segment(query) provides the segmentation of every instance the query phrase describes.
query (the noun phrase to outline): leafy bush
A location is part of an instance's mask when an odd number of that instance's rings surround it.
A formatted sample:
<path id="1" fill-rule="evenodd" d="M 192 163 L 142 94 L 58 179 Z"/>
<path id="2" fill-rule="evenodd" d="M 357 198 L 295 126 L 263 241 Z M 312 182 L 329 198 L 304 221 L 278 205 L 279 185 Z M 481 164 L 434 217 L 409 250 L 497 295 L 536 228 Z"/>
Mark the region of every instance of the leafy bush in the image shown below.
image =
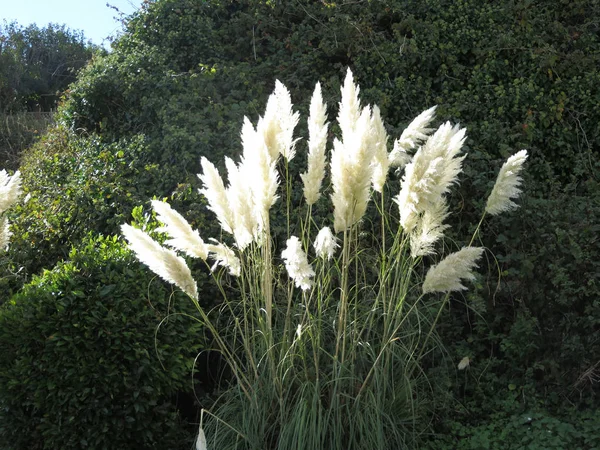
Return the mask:
<path id="1" fill-rule="evenodd" d="M 0 309 L 0 448 L 8 450 L 33 449 L 163 449 L 188 448 L 196 428 L 189 429 L 178 418 L 176 393 L 191 392 L 191 369 L 195 356 L 203 341 L 201 328 L 185 314 L 189 312 L 188 301 L 149 275 L 115 237 L 87 239 L 81 249 L 71 251 L 69 259 L 30 282 Z"/>
<path id="2" fill-rule="evenodd" d="M 525 449 L 529 450 L 596 449 L 600 444 L 600 432 L 598 432 L 597 422 L 600 418 L 600 413 L 596 411 L 582 412 L 568 408 L 563 413 L 570 414 L 559 417 L 554 416 L 546 411 L 517 411 L 513 415 L 501 412 L 492 415 L 479 426 L 475 427 L 467 426 L 457 423 L 453 423 L 451 435 L 441 439 L 432 441 L 429 446 L 423 447 L 432 449 L 481 450 L 510 450 Z"/>
<path id="3" fill-rule="evenodd" d="M 530 151 L 525 207 L 511 218 L 503 219 L 483 234 L 481 242 L 499 256 L 499 274 L 494 269 L 466 299 L 453 298 L 439 328 L 454 364 L 469 353 L 480 391 L 471 382 L 466 388 L 454 378 L 438 377 L 439 387 L 471 401 L 468 414 L 459 417 L 472 426 L 482 425 L 473 419 L 507 406 L 501 400 L 509 384 L 541 399 L 566 396 L 575 403 L 597 405 L 598 343 L 598 270 L 597 211 L 598 185 L 596 149 L 600 147 L 599 3 L 585 0 L 519 1 L 440 0 L 356 2 L 318 2 L 161 0 L 147 3 L 133 19 L 111 54 L 94 60 L 73 86 L 58 116 L 63 129 L 38 147 L 23 173 L 27 185 L 31 183 L 34 202 L 23 209 L 23 226 L 16 219 L 17 238 L 30 230 L 31 240 L 16 242 L 12 273 L 24 266 L 22 281 L 45 265 L 51 267 L 90 228 L 115 230 L 110 214 L 126 215 L 130 208 L 152 196 L 167 197 L 176 189 L 179 209 L 201 229 L 206 225 L 194 184 L 201 154 L 217 161 L 237 147 L 240 121 L 244 113 L 255 118 L 272 87 L 273 78 L 284 80 L 295 98 L 307 98 L 315 79 L 320 78 L 332 115 L 345 68 L 349 66 L 368 88 L 362 92 L 365 102 L 377 103 L 390 124 L 388 132 L 397 134 L 417 112 L 437 103 L 439 115 L 469 124 L 467 176 L 450 203 L 462 208 L 464 223 L 450 217 L 457 242 L 472 231 L 469 227 L 484 202 L 476 197 L 493 183 L 497 160 L 523 147 Z M 82 181 L 69 181 L 71 171 L 93 178 L 93 171 L 64 163 L 73 155 L 63 158 L 65 128 L 70 132 L 68 140 L 88 149 L 86 166 L 94 167 L 94 160 L 109 160 L 108 166 L 126 172 L 125 178 L 114 175 L 112 189 L 133 194 L 122 208 L 101 206 L 93 224 L 74 212 L 63 222 L 52 220 L 61 213 L 62 184 L 85 185 Z M 119 151 L 134 141 L 140 165 L 125 160 L 115 165 Z M 64 209 L 76 212 L 78 203 L 93 203 L 82 196 L 71 196 Z M 34 185 L 43 172 L 60 174 L 51 184 Z M 102 180 L 93 180 L 94 188 L 86 191 L 98 202 Z M 314 208 L 320 218 L 329 215 L 328 208 Z M 473 199 L 474 205 L 465 204 L 464 198 Z M 440 361 L 432 359 L 432 372 Z M 453 410 L 438 412 L 454 416 Z"/>
<path id="4" fill-rule="evenodd" d="M 19 272 L 21 280 L 67 257 L 70 248 L 79 244 L 90 231 L 107 234 L 117 232 L 117 225 L 130 216 L 133 206 L 140 203 L 141 198 L 147 198 L 155 180 L 160 177 L 158 165 L 150 163 L 145 154 L 144 136 L 136 136 L 109 146 L 98 139 L 80 138 L 59 126 L 32 148 L 25 157 L 22 167 L 25 191 L 29 194 L 29 200 L 15 207 L 11 255 L 13 272 Z M 180 195 L 193 196 L 193 192 L 181 186 Z M 8 290 L 17 290 L 20 284 L 13 279 Z"/>

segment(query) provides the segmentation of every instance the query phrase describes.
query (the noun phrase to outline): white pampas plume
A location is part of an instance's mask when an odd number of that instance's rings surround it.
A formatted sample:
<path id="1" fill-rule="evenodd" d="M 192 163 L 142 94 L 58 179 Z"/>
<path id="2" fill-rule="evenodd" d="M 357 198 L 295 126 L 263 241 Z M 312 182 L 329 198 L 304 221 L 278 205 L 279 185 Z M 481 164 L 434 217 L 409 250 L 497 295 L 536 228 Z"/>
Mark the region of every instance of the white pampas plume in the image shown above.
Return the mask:
<path id="1" fill-rule="evenodd" d="M 0 251 L 2 251 L 6 249 L 8 245 L 10 238 L 11 234 L 9 228 L 9 224 L 8 220 L 4 217 L 0 217 Z"/>
<path id="2" fill-rule="evenodd" d="M 401 168 L 410 162 L 411 158 L 407 152 L 412 149 L 417 147 L 420 143 L 424 141 L 433 130 L 428 127 L 434 118 L 437 105 L 423 112 L 416 117 L 403 132 L 400 138 L 395 141 L 393 150 L 389 155 L 390 166 Z"/>
<path id="3" fill-rule="evenodd" d="M 466 356 L 462 358 L 457 367 L 459 371 L 460 370 L 464 370 L 469 367 L 470 363 L 470 358 L 467 356 Z"/>
<path id="4" fill-rule="evenodd" d="M 317 255 L 318 256 L 324 259 L 330 260 L 333 256 L 337 247 L 339 247 L 337 240 L 331 231 L 330 227 L 324 227 L 318 232 L 317 236 L 313 245 Z"/>
<path id="5" fill-rule="evenodd" d="M 439 202 L 442 195 L 449 192 L 450 186 L 455 183 L 462 168 L 462 162 L 466 155 L 457 156 L 464 142 L 466 129 L 461 129 L 458 125 L 453 127 L 448 121 L 436 131 L 416 153 L 411 163 L 406 166 L 400 193 L 395 200 L 399 206 L 401 218 L 400 222 L 405 231 L 412 232 L 417 225 L 420 216 L 428 209 Z"/>
<path id="6" fill-rule="evenodd" d="M 237 248 L 242 250 L 245 248 L 257 238 L 258 230 L 256 218 L 254 214 L 254 201 L 251 190 L 247 187 L 255 182 L 253 175 L 250 170 L 242 164 L 238 165 L 230 158 L 226 156 L 225 161 L 228 173 L 229 186 L 226 191 L 230 206 L 233 212 L 234 220 L 233 230 Z"/>
<path id="7" fill-rule="evenodd" d="M 171 238 L 164 243 L 170 246 L 185 253 L 189 256 L 206 260 L 208 254 L 208 250 L 205 243 L 199 235 L 198 231 L 193 229 L 184 217 L 170 207 L 168 203 L 156 200 L 151 202 L 154 211 L 157 213 L 159 221 L 165 225 L 155 230 L 158 232 L 165 232 Z"/>
<path id="8" fill-rule="evenodd" d="M 348 229 L 362 218 L 366 210 L 370 196 L 370 188 L 373 171 L 373 159 L 374 147 L 370 145 L 369 132 L 371 120 L 371 108 L 366 106 L 344 142 L 335 139 L 331 159 L 331 177 L 333 188 L 333 193 L 331 197 L 334 208 L 334 228 L 337 233 Z"/>
<path id="9" fill-rule="evenodd" d="M 283 250 L 282 254 L 288 274 L 294 280 L 296 287 L 299 287 L 303 290 L 309 290 L 313 283 L 311 278 L 315 276 L 315 272 L 314 271 L 308 262 L 307 256 L 302 249 L 302 246 L 299 240 L 296 236 L 292 236 L 287 241 L 287 246 L 285 250 Z"/>
<path id="10" fill-rule="evenodd" d="M 410 240 L 411 256 L 414 258 L 434 254 L 435 252 L 434 246 L 437 241 L 442 238 L 444 231 L 450 226 L 442 224 L 449 214 L 447 206 L 444 200 L 440 198 L 440 201 L 432 205 L 424 211 L 416 227 L 410 235 Z"/>
<path id="11" fill-rule="evenodd" d="M 460 251 L 450 254 L 439 263 L 431 267 L 427 273 L 422 289 L 424 294 L 432 292 L 449 292 L 463 290 L 467 288 L 461 284 L 461 280 L 474 280 L 475 276 L 472 272 L 477 265 L 476 263 L 483 253 L 484 249 L 480 247 L 464 247 Z"/>
<path id="12" fill-rule="evenodd" d="M 210 271 L 214 271 L 218 265 L 229 268 L 229 273 L 234 276 L 240 276 L 241 270 L 241 263 L 238 257 L 236 256 L 234 251 L 225 245 L 211 238 L 210 240 L 217 244 L 206 244 L 209 251 L 209 257 L 215 260 L 215 262 Z"/>
<path id="13" fill-rule="evenodd" d="M 206 439 L 204 431 L 202 427 L 200 427 L 199 430 L 195 446 L 196 444 L 195 450 L 207 450 L 207 446 Z"/>
<path id="14" fill-rule="evenodd" d="M 216 167 L 206 158 L 202 156 L 201 163 L 203 174 L 198 174 L 198 176 L 204 184 L 204 188 L 198 191 L 207 198 L 209 204 L 208 208 L 215 213 L 220 224 L 223 230 L 233 235 L 233 228 L 234 218 L 228 200 L 224 184 L 222 179 Z"/>
<path id="15" fill-rule="evenodd" d="M 16 171 L 11 177 L 5 170 L 0 170 L 0 214 L 5 211 L 17 201 L 21 194 L 21 179 L 20 172 Z"/>
<path id="16" fill-rule="evenodd" d="M 278 197 L 276 194 L 279 183 L 279 179 L 276 167 L 276 161 L 270 157 L 269 152 L 262 134 L 254 129 L 249 120 L 245 118 L 242 134 L 243 151 L 242 164 L 244 168 L 244 172 L 248 178 L 248 187 L 252 193 L 254 212 L 254 217 L 261 228 L 266 224 L 270 208 L 274 204 Z"/>
<path id="17" fill-rule="evenodd" d="M 317 82 L 311 101 L 310 108 L 310 115 L 308 121 L 309 140 L 308 143 L 308 165 L 307 172 L 300 175 L 304 185 L 304 195 L 308 205 L 314 204 L 319 198 L 322 181 L 325 175 L 325 170 L 326 162 L 325 155 L 328 127 L 326 112 L 326 106 L 323 102 L 320 83 Z"/>
<path id="18" fill-rule="evenodd" d="M 338 121 L 342 134 L 342 140 L 345 144 L 350 139 L 360 115 L 361 108 L 359 99 L 358 97 L 360 90 L 359 86 L 354 84 L 353 75 L 349 67 L 348 69 L 344 83 L 341 89 L 341 101 L 339 104 Z"/>
<path id="19" fill-rule="evenodd" d="M 197 286 L 185 261 L 173 251 L 163 247 L 142 231 L 124 223 L 121 227 L 122 233 L 129 243 L 129 248 L 134 251 L 138 259 L 147 266 L 155 273 L 166 281 L 176 285 L 192 298 L 198 300 Z"/>
<path id="20" fill-rule="evenodd" d="M 485 211 L 491 215 L 495 215 L 518 208 L 518 205 L 511 200 L 511 198 L 517 198 L 521 192 L 520 186 L 523 179 L 519 175 L 528 156 L 526 150 L 522 150 L 508 158 L 501 168 L 492 192 L 488 198 Z"/>
<path id="21" fill-rule="evenodd" d="M 260 119 L 257 129 L 264 139 L 271 159 L 275 161 L 280 153 L 289 161 L 295 156 L 295 145 L 297 140 L 294 140 L 293 133 L 299 119 L 299 113 L 292 110 L 291 96 L 287 88 L 278 80 L 276 80 L 274 91 L 269 98 L 267 104 L 264 117 Z"/>
<path id="22" fill-rule="evenodd" d="M 381 194 L 384 185 L 386 181 L 389 168 L 389 161 L 387 149 L 387 144 L 388 136 L 381 118 L 379 108 L 374 105 L 370 127 L 370 143 L 373 147 L 373 170 L 372 181 L 373 189 Z"/>

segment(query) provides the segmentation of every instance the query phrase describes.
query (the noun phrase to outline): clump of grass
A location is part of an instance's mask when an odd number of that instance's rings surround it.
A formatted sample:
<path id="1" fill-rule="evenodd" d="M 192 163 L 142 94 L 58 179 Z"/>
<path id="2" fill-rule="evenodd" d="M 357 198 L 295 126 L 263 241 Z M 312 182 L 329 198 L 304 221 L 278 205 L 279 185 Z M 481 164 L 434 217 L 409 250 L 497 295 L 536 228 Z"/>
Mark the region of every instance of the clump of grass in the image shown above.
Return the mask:
<path id="1" fill-rule="evenodd" d="M 204 193 L 225 234 L 225 242 L 202 238 L 168 203 L 153 201 L 153 206 L 169 238 L 163 247 L 141 231 L 125 224 L 122 231 L 139 258 L 160 276 L 184 290 L 196 305 L 199 315 L 231 369 L 233 381 L 210 410 L 204 411 L 197 447 L 221 449 L 390 449 L 413 448 L 416 437 L 427 427 L 419 394 L 428 386 L 420 365 L 429 348 L 436 345 L 435 325 L 451 292 L 465 289 L 464 282 L 472 279 L 483 248 L 468 246 L 446 256 L 423 275 L 425 262 L 438 257 L 449 213 L 446 197 L 462 169 L 465 130 L 446 122 L 437 129 L 430 128 L 435 107 L 418 116 L 388 150 L 389 140 L 378 108 L 360 105 L 359 90 L 348 70 L 337 119 L 341 132 L 328 156 L 326 139 L 328 132 L 326 106 L 318 83 L 310 105 L 307 171 L 301 174 L 305 204 L 299 209 L 292 204 L 293 175 L 290 163 L 300 146 L 293 133 L 300 117 L 293 110 L 288 90 L 279 81 L 256 127 L 246 118 L 242 130 L 243 153 L 239 162 L 227 159 L 228 185 L 211 162 L 202 158 Z M 206 261 L 219 287 L 231 282 L 238 295 L 224 295 L 219 311 L 226 311 L 231 319 L 228 327 L 216 327 L 216 312 L 202 310 L 198 301 L 198 289 L 184 260 L 177 252 Z M 503 168 L 487 208 L 490 215 L 513 207 L 520 181 L 518 174 L 525 159 L 525 151 Z M 285 249 L 276 250 L 278 242 L 271 229 L 273 205 L 280 200 L 285 216 Z M 376 236 L 364 237 L 362 222 L 371 201 L 376 204 Z M 320 201 L 333 203 L 333 219 L 312 217 L 313 205 Z M 391 167 L 403 174 L 400 192 L 390 193 L 385 184 Z M 322 183 L 329 173 L 330 183 L 323 197 Z"/>

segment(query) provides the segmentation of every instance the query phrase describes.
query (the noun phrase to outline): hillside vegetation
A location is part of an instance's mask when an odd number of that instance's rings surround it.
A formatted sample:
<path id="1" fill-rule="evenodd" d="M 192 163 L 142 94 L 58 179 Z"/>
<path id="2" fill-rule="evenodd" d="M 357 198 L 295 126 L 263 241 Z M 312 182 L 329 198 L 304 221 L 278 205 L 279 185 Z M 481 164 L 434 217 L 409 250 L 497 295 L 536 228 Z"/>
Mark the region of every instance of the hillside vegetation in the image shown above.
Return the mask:
<path id="1" fill-rule="evenodd" d="M 389 135 L 396 140 L 415 115 L 436 104 L 436 126 L 446 119 L 467 127 L 465 176 L 451 194 L 449 203 L 462 214 L 450 217 L 451 237 L 460 248 L 471 235 L 502 161 L 523 148 L 529 151 L 520 209 L 487 225 L 480 243 L 495 254 L 468 294 L 454 296 L 439 324 L 440 346 L 423 364 L 433 388 L 428 433 L 418 438 L 419 446 L 435 448 L 599 448 L 597 424 L 600 374 L 600 163 L 597 153 L 600 146 L 600 3 L 596 0 L 503 0 L 494 2 L 430 0 L 337 2 L 221 0 L 160 0 L 148 2 L 128 21 L 127 30 L 108 54 L 95 56 L 69 88 L 52 129 L 23 156 L 20 168 L 28 200 L 10 210 L 13 235 L 8 253 L 0 258 L 0 344 L 9 349 L 0 362 L 0 449 L 68 449 L 189 448 L 194 437 L 197 405 L 210 406 L 207 395 L 218 396 L 219 383 L 209 376 L 190 410 L 183 402 L 194 398 L 191 368 L 198 350 L 211 347 L 210 334 L 175 320 L 165 339 L 159 333 L 153 349 L 154 328 L 167 313 L 170 287 L 155 279 L 125 252 L 118 227 L 131 221 L 135 206 L 134 220 L 150 229 L 156 226 L 147 201 L 165 198 L 206 236 L 218 236 L 219 227 L 197 190 L 202 155 L 217 164 L 241 151 L 240 132 L 244 115 L 255 123 L 278 79 L 290 89 L 294 105 L 305 119 L 315 82 L 320 80 L 331 123 L 337 114 L 340 87 L 349 66 L 360 84 L 362 104 L 378 104 Z M 66 389 L 58 381 L 65 375 L 55 366 L 68 367 L 74 377 L 91 377 L 92 360 L 108 369 L 96 382 L 120 395 L 111 406 L 75 399 L 82 393 Z M 113 347 L 96 344 L 97 330 L 123 335 L 124 361 L 143 361 L 121 377 L 111 372 Z M 145 434 L 143 447 L 133 441 L 141 420 L 146 430 L 164 422 L 171 419 L 178 433 Z M 220 295 L 209 282 L 199 284 L 201 305 L 213 307 Z M 79 372 L 57 356 L 78 359 L 87 348 L 86 365 Z M 129 396 L 132 379 L 141 386 L 144 409 Z M 59 347 L 54 329 L 34 326 L 52 319 L 66 344 Z M 197 279 L 207 280 L 209 272 L 199 265 L 192 268 Z M 472 363 L 463 373 L 454 368 L 466 355 Z M 314 211 L 323 217 L 330 213 L 325 199 Z M 186 313 L 185 299 L 177 299 L 174 310 Z M 304 168 L 303 142 L 295 166 Z M 95 408 L 107 408 L 97 416 L 80 413 Z M 109 438 L 127 430 L 119 444 Z M 306 141 L 306 122 L 299 123 L 300 133 Z M 151 314 L 143 304 L 159 302 Z M 40 374 L 29 374 L 32 363 Z"/>

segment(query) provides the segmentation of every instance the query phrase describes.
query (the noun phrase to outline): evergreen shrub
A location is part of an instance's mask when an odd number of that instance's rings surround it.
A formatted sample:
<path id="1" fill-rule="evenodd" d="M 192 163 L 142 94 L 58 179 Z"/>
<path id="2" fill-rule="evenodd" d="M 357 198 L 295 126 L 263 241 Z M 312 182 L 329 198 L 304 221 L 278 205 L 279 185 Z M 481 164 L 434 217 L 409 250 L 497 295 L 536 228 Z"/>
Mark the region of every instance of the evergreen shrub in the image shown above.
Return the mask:
<path id="1" fill-rule="evenodd" d="M 86 239 L 82 248 L 71 252 L 68 260 L 36 277 L 0 309 L 0 446 L 4 450 L 34 449 L 92 450 L 163 449 L 187 448 L 192 441 L 195 426 L 190 431 L 178 416 L 177 394 L 192 393 L 192 364 L 204 340 L 198 323 L 184 314 L 190 311 L 189 301 L 154 278 L 142 267 L 115 237 Z"/>

